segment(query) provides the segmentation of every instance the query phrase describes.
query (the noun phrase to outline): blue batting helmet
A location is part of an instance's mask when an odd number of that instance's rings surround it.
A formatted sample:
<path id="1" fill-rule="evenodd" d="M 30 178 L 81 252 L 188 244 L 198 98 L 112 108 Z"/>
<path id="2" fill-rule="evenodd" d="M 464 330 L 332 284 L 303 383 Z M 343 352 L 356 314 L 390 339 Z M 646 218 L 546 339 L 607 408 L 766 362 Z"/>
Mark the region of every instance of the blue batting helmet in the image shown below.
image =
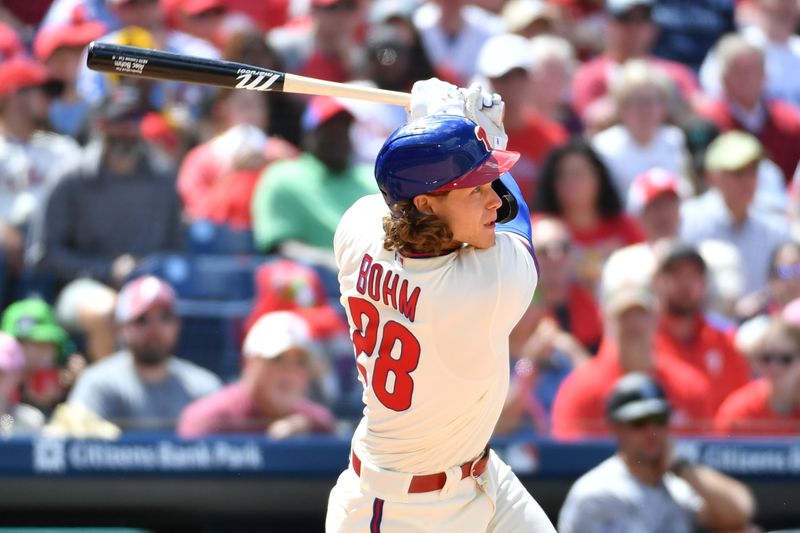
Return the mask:
<path id="1" fill-rule="evenodd" d="M 494 181 L 509 170 L 519 158 L 519 153 L 491 148 L 484 130 L 464 116 L 448 114 L 434 114 L 409 123 L 397 129 L 384 143 L 376 159 L 375 175 L 378 186 L 387 204 L 391 207 L 395 202 L 409 200 L 420 194 L 442 192 L 454 189 L 473 187 Z"/>

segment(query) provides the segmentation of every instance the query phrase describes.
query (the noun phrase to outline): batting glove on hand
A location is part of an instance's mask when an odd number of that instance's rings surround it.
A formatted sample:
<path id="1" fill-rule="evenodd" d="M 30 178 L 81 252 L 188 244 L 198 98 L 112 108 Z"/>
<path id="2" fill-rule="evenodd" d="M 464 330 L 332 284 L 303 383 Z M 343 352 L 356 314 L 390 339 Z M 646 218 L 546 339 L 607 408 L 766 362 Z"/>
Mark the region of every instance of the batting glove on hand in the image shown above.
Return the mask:
<path id="1" fill-rule="evenodd" d="M 481 85 L 474 82 L 468 89 L 458 89 L 463 95 L 465 102 L 465 116 L 483 128 L 491 142 L 493 148 L 500 149 L 506 149 L 508 138 L 503 125 L 505 104 L 498 93 L 489 94 L 483 91 Z"/>
<path id="2" fill-rule="evenodd" d="M 412 121 L 436 113 L 443 113 L 464 115 L 464 96 L 455 85 L 433 78 L 426 80 L 418 81 L 414 84 L 411 91 L 411 98 L 408 110 L 408 120 Z"/>

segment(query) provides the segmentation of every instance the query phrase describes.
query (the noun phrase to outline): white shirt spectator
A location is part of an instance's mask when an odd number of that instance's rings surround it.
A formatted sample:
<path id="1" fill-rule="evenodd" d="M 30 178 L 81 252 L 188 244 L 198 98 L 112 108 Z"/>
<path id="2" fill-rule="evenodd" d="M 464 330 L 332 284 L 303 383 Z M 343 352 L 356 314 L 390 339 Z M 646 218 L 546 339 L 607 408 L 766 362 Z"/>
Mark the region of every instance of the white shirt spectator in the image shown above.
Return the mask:
<path id="1" fill-rule="evenodd" d="M 769 97 L 787 101 L 800 107 L 800 36 L 792 35 L 785 43 L 771 42 L 761 28 L 753 26 L 742 29 L 741 34 L 746 40 L 764 51 L 766 63 L 766 75 L 765 92 Z M 700 69 L 699 76 L 704 92 L 711 97 L 718 97 L 722 95 L 722 90 L 718 60 L 712 49 L 707 56 Z"/>
<path id="2" fill-rule="evenodd" d="M 38 207 L 42 198 L 55 181 L 63 169 L 69 167 L 78 160 L 81 150 L 78 144 L 71 137 L 38 130 L 28 141 L 16 141 L 0 135 L 0 220 L 18 226 L 27 223 L 31 215 Z"/>
<path id="3" fill-rule="evenodd" d="M 448 35 L 440 25 L 441 13 L 440 7 L 434 3 L 428 2 L 419 8 L 414 15 L 413 22 L 419 32 L 425 49 L 435 69 L 444 68 L 455 72 L 465 83 L 475 75 L 478 55 L 483 45 L 490 36 L 505 32 L 505 26 L 501 18 L 477 6 L 469 5 L 462 8 L 463 26 L 460 32 L 454 36 Z"/>
<path id="4" fill-rule="evenodd" d="M 695 530 L 696 515 L 703 503 L 701 498 L 685 481 L 670 473 L 664 475 L 662 483 L 657 486 L 648 485 L 635 478 L 618 455 L 614 455 L 579 478 L 570 490 L 559 515 L 558 531 L 562 533 L 689 533 Z"/>
<path id="5" fill-rule="evenodd" d="M 591 143 L 609 169 L 614 184 L 621 199 L 627 198 L 630 185 L 637 176 L 654 167 L 660 167 L 684 179 L 679 188 L 682 196 L 691 193 L 692 188 L 685 175 L 689 165 L 685 136 L 679 128 L 671 125 L 661 126 L 651 142 L 645 146 L 639 145 L 633 138 L 627 128 L 618 124 L 600 132 L 592 138 Z"/>
<path id="6" fill-rule="evenodd" d="M 695 245 L 709 239 L 716 239 L 731 242 L 738 250 L 743 260 L 743 267 L 745 279 L 745 294 L 763 289 L 767 282 L 770 257 L 775 248 L 790 238 L 789 225 L 786 219 L 778 215 L 768 214 L 752 207 L 745 222 L 738 227 L 734 226 L 732 217 L 720 193 L 715 189 L 711 189 L 700 196 L 686 201 L 682 207 L 681 238 Z"/>

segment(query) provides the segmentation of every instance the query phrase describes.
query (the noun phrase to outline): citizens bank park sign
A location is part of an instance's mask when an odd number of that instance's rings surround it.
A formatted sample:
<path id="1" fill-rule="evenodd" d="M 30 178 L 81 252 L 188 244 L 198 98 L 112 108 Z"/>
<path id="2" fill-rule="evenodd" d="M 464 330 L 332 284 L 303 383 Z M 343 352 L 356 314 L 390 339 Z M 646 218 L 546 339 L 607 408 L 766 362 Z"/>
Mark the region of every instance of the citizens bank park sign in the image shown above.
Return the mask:
<path id="1" fill-rule="evenodd" d="M 125 435 L 118 441 L 62 439 L 42 437 L 0 439 L 0 476 L 49 476 L 60 477 L 83 476 L 162 476 L 335 477 L 347 466 L 350 445 L 349 438 L 338 436 L 300 437 L 278 441 L 249 436 L 214 437 L 196 440 L 183 440 L 168 434 Z M 676 454 L 741 478 L 800 478 L 800 440 L 708 440 L 681 440 L 676 443 Z M 531 436 L 526 438 L 497 438 L 492 443 L 493 448 L 522 478 L 575 478 L 615 453 L 614 442 L 608 441 L 561 443 Z"/>

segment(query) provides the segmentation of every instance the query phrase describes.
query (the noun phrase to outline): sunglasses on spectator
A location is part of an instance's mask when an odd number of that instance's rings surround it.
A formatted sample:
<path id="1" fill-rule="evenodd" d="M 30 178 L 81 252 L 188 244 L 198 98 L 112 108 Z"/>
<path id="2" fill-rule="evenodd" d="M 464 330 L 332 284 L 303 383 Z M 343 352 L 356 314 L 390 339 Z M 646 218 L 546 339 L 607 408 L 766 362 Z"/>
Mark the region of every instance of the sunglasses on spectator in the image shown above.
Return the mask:
<path id="1" fill-rule="evenodd" d="M 663 427 L 667 425 L 669 421 L 669 414 L 665 413 L 659 413 L 632 420 L 626 423 L 627 425 L 635 429 L 641 429 L 653 425 Z"/>
<path id="2" fill-rule="evenodd" d="M 626 24 L 646 22 L 650 22 L 652 19 L 650 10 L 646 8 L 640 8 L 638 9 L 633 9 L 616 15 L 615 18 L 618 22 Z"/>
<path id="3" fill-rule="evenodd" d="M 206 9 L 197 13 L 190 15 L 191 18 L 196 19 L 201 19 L 221 17 L 227 15 L 227 9 L 224 7 L 211 7 L 213 8 Z"/>
<path id="4" fill-rule="evenodd" d="M 781 279 L 787 280 L 800 278 L 800 263 L 794 263 L 796 264 L 784 265 L 779 265 L 775 268 L 776 276 Z"/>
<path id="5" fill-rule="evenodd" d="M 143 327 L 148 325 L 152 322 L 158 322 L 162 324 L 173 324 L 178 318 L 174 311 L 164 310 L 157 313 L 149 314 L 144 314 L 131 321 L 132 324 L 138 327 Z"/>
<path id="6" fill-rule="evenodd" d="M 759 363 L 763 365 L 778 365 L 786 367 L 790 365 L 794 362 L 796 355 L 788 352 L 786 353 L 766 353 L 759 356 L 758 359 Z"/>
<path id="7" fill-rule="evenodd" d="M 357 9 L 357 2 L 352 0 L 341 0 L 343 1 L 334 2 L 330 4 L 324 5 L 320 5 L 314 6 L 319 10 L 332 12 L 335 11 L 353 11 Z"/>
<path id="8" fill-rule="evenodd" d="M 544 255 L 550 257 L 562 257 L 568 254 L 571 250 L 571 243 L 567 242 L 556 242 L 537 246 L 536 248 L 537 254 Z"/>
<path id="9" fill-rule="evenodd" d="M 124 0 L 120 1 L 114 2 L 114 4 L 120 7 L 135 7 L 149 5 L 153 4 L 157 2 L 157 0 Z"/>

